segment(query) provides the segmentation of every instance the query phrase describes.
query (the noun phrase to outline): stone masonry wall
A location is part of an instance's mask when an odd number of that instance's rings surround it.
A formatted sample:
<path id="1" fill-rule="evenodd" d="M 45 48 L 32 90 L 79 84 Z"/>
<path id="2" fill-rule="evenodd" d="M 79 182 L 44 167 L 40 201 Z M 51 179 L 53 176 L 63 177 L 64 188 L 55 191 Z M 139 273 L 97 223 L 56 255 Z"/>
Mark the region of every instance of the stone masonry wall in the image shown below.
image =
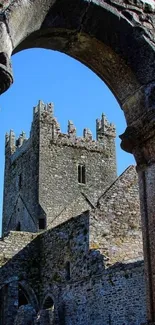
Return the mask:
<path id="1" fill-rule="evenodd" d="M 62 294 L 61 311 L 62 309 L 65 317 L 65 324 L 70 325 L 68 324 L 93 325 L 103 325 L 101 324 L 110 325 L 140 325 L 145 323 L 146 319 L 146 305 L 145 288 L 144 271 L 142 263 L 137 262 L 130 265 L 119 265 L 114 268 L 110 268 L 103 272 L 103 274 L 99 276 L 92 276 L 81 281 L 81 279 L 75 283 L 71 283 L 67 286 L 63 287 Z"/>
<path id="2" fill-rule="evenodd" d="M 0 320 L 2 325 L 7 325 L 20 324 L 15 323 L 16 316 L 19 309 L 19 285 L 22 290 L 24 294 L 27 298 L 30 304 L 36 309 L 38 308 L 38 302 L 40 281 L 39 274 L 40 267 L 39 250 L 39 243 L 38 238 L 34 238 L 35 234 L 26 233 L 22 233 L 12 232 L 0 242 L 1 259 L 0 272 Z M 24 323 L 27 325 L 30 323 Z"/>
<path id="3" fill-rule="evenodd" d="M 119 263 L 105 270 L 103 261 L 104 257 L 100 254 L 98 250 L 89 248 L 89 214 L 86 213 L 78 217 L 71 219 L 63 224 L 41 235 L 41 256 L 42 264 L 41 268 L 42 290 L 42 301 L 51 294 L 54 304 L 55 319 L 58 324 L 87 325 L 107 325 L 111 324 L 120 325 L 139 325 L 145 322 L 146 317 L 145 286 L 143 262 L 136 262 L 129 264 L 123 264 Z"/>
<path id="4" fill-rule="evenodd" d="M 53 219 L 60 213 L 79 196 L 80 192 L 84 192 L 90 201 L 94 204 L 103 192 L 116 178 L 115 134 L 115 127 L 107 121 L 105 116 L 97 120 L 97 140 L 92 140 L 92 135 L 89 129 L 84 129 L 83 137 L 77 137 L 75 127 L 70 120 L 68 124 L 68 133 L 64 134 L 60 132 L 60 127 L 53 114 L 53 107 L 51 103 L 46 105 L 39 100 L 38 106 L 34 107 L 32 127 L 28 141 L 24 132 L 15 140 L 15 135 L 12 130 L 6 136 L 4 193 L 3 216 L 3 232 L 19 229 L 23 231 L 38 231 L 39 225 L 38 219 L 46 219 L 45 226 L 49 226 Z M 78 174 L 78 165 L 85 167 L 85 180 L 79 183 Z M 75 211 L 75 213 L 81 213 L 81 211 Z"/>
<path id="5" fill-rule="evenodd" d="M 104 191 L 116 178 L 116 163 L 114 133 L 113 128 L 110 124 L 105 129 L 105 124 L 107 125 L 107 122 L 104 116 L 102 116 L 102 123 L 100 122 L 98 126 L 99 131 L 103 124 L 102 132 L 98 136 L 98 141 L 94 141 L 88 130 L 84 130 L 84 137 L 77 137 L 74 125 L 70 122 L 68 126 L 68 134 L 62 134 L 60 131 L 60 127 L 53 115 L 53 108 L 49 109 L 42 102 L 43 111 L 40 117 L 40 132 L 39 167 L 39 202 L 47 216 L 47 226 L 51 223 L 53 219 L 82 192 L 84 192 L 93 204 L 97 201 L 98 198 Z M 87 183 L 83 184 L 78 182 L 78 164 L 84 165 L 86 173 L 85 178 Z"/>
<path id="6" fill-rule="evenodd" d="M 19 227 L 23 231 L 30 231 L 34 232 L 38 230 L 38 217 L 39 213 L 38 206 L 38 160 L 39 162 L 38 153 L 38 130 L 33 127 L 33 133 L 28 141 L 24 138 L 23 140 L 21 135 L 18 140 L 15 140 L 15 136 L 13 132 L 14 131 L 10 131 L 10 135 L 6 137 L 5 160 L 4 194 L 3 207 L 3 233 L 6 232 L 6 233 L 10 230 L 15 230 Z M 18 141 L 22 139 L 22 141 Z"/>
<path id="7" fill-rule="evenodd" d="M 108 325 L 112 324 L 119 325 L 139 325 L 145 322 L 146 318 L 145 286 L 143 262 L 136 262 L 128 264 L 118 264 L 105 270 L 103 261 L 103 257 L 98 250 L 89 248 L 89 213 L 87 212 L 76 218 L 71 219 L 57 227 L 46 231 L 40 234 L 16 254 L 0 268 L 0 288 L 6 288 L 5 296 L 6 294 L 7 304 L 5 314 L 6 319 L 4 325 L 50 325 L 50 317 L 54 318 L 54 324 L 64 325 Z M 18 307 L 19 284 L 22 287 L 28 298 L 29 304 Z M 54 304 L 54 309 L 52 315 L 44 307 L 44 303 L 49 296 Z M 23 243 L 30 240 L 30 234 L 17 233 L 18 240 L 21 238 Z M 12 237 L 12 245 L 15 241 L 15 232 L 11 232 L 10 236 Z M 12 253 L 11 244 L 8 249 Z"/>
<path id="8" fill-rule="evenodd" d="M 84 211 L 93 209 L 95 208 L 91 202 L 87 197 L 87 196 L 82 193 L 80 193 L 75 200 L 66 206 L 52 221 L 49 226 L 49 228 L 53 227 L 52 228 L 57 226 L 70 219 L 79 215 L 84 212 Z"/>
<path id="9" fill-rule="evenodd" d="M 134 166 L 129 166 L 116 180 L 99 199 L 95 207 L 88 198 L 81 193 L 73 202 L 64 209 L 61 212 L 52 222 L 49 226 L 53 227 L 66 221 L 85 210 L 90 210 L 90 243 L 91 247 L 99 250 L 104 256 L 107 266 L 117 262 L 135 259 L 143 258 L 142 235 L 141 228 L 140 205 L 139 199 L 138 180 L 137 173 Z"/>
<path id="10" fill-rule="evenodd" d="M 2 266 L 10 259 L 19 252 L 37 236 L 37 234 L 35 233 L 23 232 L 12 231 L 5 236 L 6 237 L 0 238 L 0 267 Z"/>
<path id="11" fill-rule="evenodd" d="M 130 166 L 112 185 L 99 199 L 95 213 L 91 212 L 90 237 L 91 247 L 99 249 L 107 258 L 109 264 L 126 260 L 139 258 L 143 258 L 142 234 L 141 227 L 140 207 L 138 185 L 138 177 L 134 166 Z"/>

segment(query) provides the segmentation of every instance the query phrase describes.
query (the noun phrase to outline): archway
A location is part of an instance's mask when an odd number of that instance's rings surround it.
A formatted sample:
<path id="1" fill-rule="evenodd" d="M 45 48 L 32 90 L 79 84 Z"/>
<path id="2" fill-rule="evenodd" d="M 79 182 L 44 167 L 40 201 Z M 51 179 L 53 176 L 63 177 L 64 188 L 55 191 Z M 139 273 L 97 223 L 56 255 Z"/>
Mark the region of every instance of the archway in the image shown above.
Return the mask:
<path id="1" fill-rule="evenodd" d="M 1 93 L 9 87 L 12 81 L 12 73 L 10 65 L 10 55 L 25 48 L 36 47 L 41 47 L 55 49 L 68 54 L 87 65 L 106 82 L 117 98 L 126 116 L 128 127 L 122 138 L 122 147 L 126 150 L 133 153 L 137 161 L 139 173 L 141 204 L 143 227 L 145 262 L 147 281 L 148 307 L 148 321 L 155 321 L 155 283 L 154 279 L 155 261 L 154 253 L 155 241 L 154 213 L 155 203 L 155 174 L 154 121 L 154 110 L 155 104 L 154 95 L 155 85 L 154 78 L 155 64 L 154 37 L 153 32 L 154 4 L 149 6 L 147 1 L 128 2 L 121 0 L 118 4 L 113 0 L 109 5 L 108 1 L 98 1 L 70 0 L 66 1 L 62 0 L 42 2 L 42 6 L 37 0 L 32 3 L 21 1 L 8 2 L 2 9 L 1 33 L 0 60 Z"/>
<path id="2" fill-rule="evenodd" d="M 20 306 L 29 304 L 33 307 L 35 311 L 38 311 L 39 307 L 38 306 L 38 301 L 34 291 L 33 290 L 26 282 L 26 281 L 23 280 L 18 283 L 18 300 L 19 300 L 18 304 L 19 308 Z"/>
<path id="3" fill-rule="evenodd" d="M 51 295 L 49 293 L 45 298 L 43 303 L 42 308 L 39 314 L 40 320 L 41 323 L 45 323 L 50 325 L 54 325 L 55 321 L 55 308 L 54 301 Z"/>

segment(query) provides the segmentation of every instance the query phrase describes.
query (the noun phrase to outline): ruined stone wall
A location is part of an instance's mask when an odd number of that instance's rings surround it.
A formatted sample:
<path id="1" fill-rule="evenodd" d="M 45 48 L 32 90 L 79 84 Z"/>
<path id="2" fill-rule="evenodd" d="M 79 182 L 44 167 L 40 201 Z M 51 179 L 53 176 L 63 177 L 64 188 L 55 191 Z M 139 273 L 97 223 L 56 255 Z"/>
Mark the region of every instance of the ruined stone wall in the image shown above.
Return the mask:
<path id="1" fill-rule="evenodd" d="M 11 231 L 4 237 L 0 238 L 0 267 L 2 266 L 10 259 L 19 252 L 37 236 L 37 234 L 35 233 Z"/>
<path id="2" fill-rule="evenodd" d="M 30 305 L 37 310 L 38 306 L 39 289 L 40 283 L 39 273 L 40 269 L 39 248 L 39 242 L 37 238 L 34 238 L 35 234 L 25 233 L 21 233 L 11 232 L 9 236 L 5 237 L 5 239 L 0 241 L 1 262 L 0 269 L 0 297 L 1 301 L 0 306 L 0 320 L 2 325 L 9 325 L 18 324 L 18 322 L 14 324 L 19 308 L 19 288 L 21 288 Z"/>
<path id="3" fill-rule="evenodd" d="M 65 324 L 77 324 L 84 325 L 88 324 L 93 325 L 99 325 L 104 324 L 109 325 L 113 324 L 118 325 L 131 325 L 135 324 L 139 325 L 144 323 L 146 319 L 145 285 L 143 265 L 136 263 L 134 263 L 129 266 L 119 266 L 113 269 L 108 269 L 100 276 L 92 276 L 89 278 L 83 279 L 83 281 L 80 280 L 73 284 L 72 282 L 67 286 L 63 288 L 62 295 L 62 303 L 65 320 Z"/>
<path id="4" fill-rule="evenodd" d="M 138 180 L 136 171 L 134 166 L 130 166 L 114 183 L 99 199 L 95 213 L 91 212 L 90 239 L 92 248 L 97 248 L 109 259 L 108 263 L 112 264 L 118 261 L 133 259 L 143 257 L 142 235 L 141 228 L 140 205 L 139 199 Z"/>
<path id="5" fill-rule="evenodd" d="M 44 233 L 40 236 L 41 240 L 41 258 L 42 262 L 41 269 L 42 288 L 41 297 L 42 302 L 50 294 L 54 302 L 54 308 L 55 318 L 58 324 L 74 325 L 78 324 L 83 325 L 87 324 L 92 325 L 111 324 L 120 325 L 124 324 L 129 325 L 135 324 L 139 325 L 144 322 L 146 317 L 145 286 L 143 262 L 136 262 L 129 264 L 119 264 L 114 267 L 110 267 L 105 270 L 104 266 L 103 257 L 98 250 L 89 248 L 89 216 L 87 212 L 84 215 L 74 218 L 54 229 L 49 230 L 46 234 Z M 68 261 L 69 263 L 69 271 L 68 268 Z"/>
<path id="6" fill-rule="evenodd" d="M 17 253 L 0 268 L 0 290 L 5 289 L 5 324 L 10 325 L 26 325 L 30 324 L 35 325 L 49 325 L 53 318 L 54 324 L 65 325 L 92 325 L 111 324 L 120 325 L 124 324 L 128 325 L 145 323 L 146 318 L 145 287 L 143 262 L 136 262 L 128 264 L 117 263 L 115 266 L 105 269 L 104 264 L 104 259 L 98 250 L 89 248 L 89 213 L 87 212 L 78 217 L 73 218 L 57 227 L 46 231 L 40 234 L 29 243 L 25 244 L 36 234 L 17 233 L 15 237 L 15 232 L 11 232 L 10 237 L 10 243 L 4 246 L 2 250 L 6 250 L 12 254 L 11 242 L 16 248 L 16 240 L 18 239 Z M 19 306 L 19 285 L 27 295 L 28 300 L 28 304 Z M 44 308 L 45 302 L 49 297 L 53 302 L 53 310 Z M 19 239 L 21 239 L 21 249 L 19 252 Z M 4 241 L 7 243 L 7 236 Z"/>
<path id="7" fill-rule="evenodd" d="M 61 212 L 52 222 L 49 226 L 53 227 L 74 217 L 82 211 L 86 210 L 90 210 L 90 243 L 91 247 L 99 250 L 104 255 L 107 266 L 117 262 L 144 257 L 143 256 L 142 238 L 141 225 L 140 208 L 138 184 L 138 180 L 137 173 L 134 166 L 129 166 L 116 180 L 99 199 L 95 206 L 90 202 L 86 196 L 81 193 L 73 202 L 64 209 Z"/>

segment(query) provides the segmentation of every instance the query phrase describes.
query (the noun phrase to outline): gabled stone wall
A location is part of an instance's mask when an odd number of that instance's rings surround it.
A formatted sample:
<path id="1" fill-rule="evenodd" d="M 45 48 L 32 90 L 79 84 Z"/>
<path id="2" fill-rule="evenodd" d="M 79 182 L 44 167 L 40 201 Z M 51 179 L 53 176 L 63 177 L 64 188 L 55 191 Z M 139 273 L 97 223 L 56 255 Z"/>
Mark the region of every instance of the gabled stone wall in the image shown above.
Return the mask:
<path id="1" fill-rule="evenodd" d="M 108 263 L 112 264 L 118 261 L 122 261 L 139 258 L 143 258 L 142 233 L 141 228 L 140 205 L 139 199 L 138 180 L 137 174 L 134 166 L 129 166 L 117 179 L 98 200 L 97 209 L 92 214 L 90 231 L 91 245 L 92 248 L 97 248 L 108 258 Z"/>

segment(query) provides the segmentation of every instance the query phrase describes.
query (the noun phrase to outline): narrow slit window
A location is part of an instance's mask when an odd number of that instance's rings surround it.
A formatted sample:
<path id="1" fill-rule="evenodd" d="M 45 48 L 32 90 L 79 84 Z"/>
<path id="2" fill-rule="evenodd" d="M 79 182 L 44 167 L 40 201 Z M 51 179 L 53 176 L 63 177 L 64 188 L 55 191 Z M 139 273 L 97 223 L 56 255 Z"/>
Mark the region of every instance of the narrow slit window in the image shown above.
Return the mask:
<path id="1" fill-rule="evenodd" d="M 39 220 L 39 229 L 41 230 L 45 229 L 46 225 L 45 223 L 45 219 L 41 218 Z"/>
<path id="2" fill-rule="evenodd" d="M 81 165 L 78 165 L 78 183 L 81 183 Z"/>
<path id="3" fill-rule="evenodd" d="M 21 229 L 21 225 L 19 221 L 16 227 L 16 231 L 20 231 Z"/>
<path id="4" fill-rule="evenodd" d="M 82 169 L 82 183 L 86 184 L 85 183 L 85 166 L 83 164 Z"/>
<path id="5" fill-rule="evenodd" d="M 66 280 L 70 280 L 71 276 L 70 263 L 71 262 L 67 261 L 66 266 Z"/>
<path id="6" fill-rule="evenodd" d="M 78 168 L 78 183 L 85 184 L 86 182 L 86 172 L 85 165 L 80 165 L 79 163 Z"/>
<path id="7" fill-rule="evenodd" d="M 19 191 L 22 187 L 22 174 L 20 174 L 19 177 L 19 183 L 18 181 Z"/>
<path id="8" fill-rule="evenodd" d="M 18 307 L 25 305 L 28 305 L 28 300 L 25 294 L 21 288 L 19 286 L 18 297 Z"/>

